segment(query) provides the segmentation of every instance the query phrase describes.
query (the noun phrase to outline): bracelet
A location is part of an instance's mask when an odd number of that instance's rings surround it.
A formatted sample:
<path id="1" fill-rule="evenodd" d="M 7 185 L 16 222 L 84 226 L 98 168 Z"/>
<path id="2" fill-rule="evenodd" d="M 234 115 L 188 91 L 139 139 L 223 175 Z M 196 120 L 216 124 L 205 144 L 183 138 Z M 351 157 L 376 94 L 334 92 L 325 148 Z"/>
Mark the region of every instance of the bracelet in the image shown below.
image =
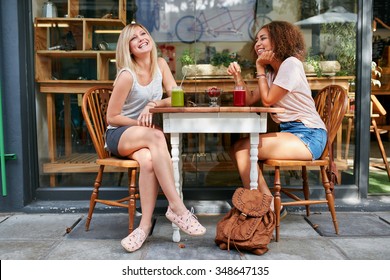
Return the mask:
<path id="1" fill-rule="evenodd" d="M 257 73 L 256 78 L 261 78 L 262 77 L 266 78 L 266 74 L 258 74 Z"/>

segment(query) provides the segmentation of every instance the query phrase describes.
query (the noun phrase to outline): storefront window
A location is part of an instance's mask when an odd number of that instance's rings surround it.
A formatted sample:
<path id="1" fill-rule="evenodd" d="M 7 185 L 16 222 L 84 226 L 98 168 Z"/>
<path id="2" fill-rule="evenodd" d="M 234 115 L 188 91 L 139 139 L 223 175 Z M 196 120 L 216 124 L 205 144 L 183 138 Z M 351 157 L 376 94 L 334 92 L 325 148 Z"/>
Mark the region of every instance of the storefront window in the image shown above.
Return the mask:
<path id="1" fill-rule="evenodd" d="M 134 20 L 146 26 L 158 45 L 160 55 L 166 59 L 179 84 L 182 78 L 187 106 L 208 106 L 209 98 L 205 94 L 205 89 L 215 86 L 225 90 L 219 101 L 221 106 L 231 106 L 234 83 L 226 73 L 226 66 L 231 61 L 237 61 L 242 67 L 244 76 L 250 86 L 256 86 L 254 61 L 253 38 L 260 26 L 271 21 L 284 20 L 299 25 L 302 29 L 309 50 L 305 65 L 309 82 L 314 96 L 322 87 L 334 83 L 340 84 L 348 90 L 351 98 L 350 114 L 353 118 L 356 35 L 357 1 L 305 0 L 127 0 L 126 11 L 121 11 L 122 0 L 73 1 L 53 1 L 57 8 L 58 16 L 64 19 L 58 23 L 70 24 L 70 27 L 53 27 L 43 30 L 36 27 L 36 35 L 45 36 L 45 42 L 39 43 L 37 59 L 38 82 L 40 91 L 38 99 L 39 107 L 43 109 L 38 122 L 40 142 L 41 187 L 76 186 L 91 186 L 95 175 L 91 164 L 94 158 L 94 150 L 85 127 L 80 109 L 81 90 L 78 84 L 93 86 L 95 80 L 111 83 L 115 77 L 114 52 L 119 30 L 123 27 L 114 20 L 125 17 L 125 24 Z M 228 153 L 233 142 L 244 135 L 214 134 L 189 135 L 183 135 L 183 189 L 215 187 L 222 189 L 226 187 L 234 189 L 242 183 Z M 347 144 L 348 122 L 346 118 L 335 143 L 336 162 L 341 175 L 341 184 L 353 183 L 354 135 L 353 129 Z M 61 41 L 49 42 L 54 38 L 65 38 L 69 31 L 73 31 L 77 48 L 68 51 L 74 54 L 59 58 L 47 50 L 48 42 L 50 46 L 61 45 Z M 112 18 L 112 22 L 87 21 L 84 27 L 81 20 L 78 25 L 68 21 L 69 5 L 79 5 L 75 18 Z M 286 184 L 300 184 L 299 171 L 284 173 Z M 309 175 L 314 184 L 320 184 L 318 171 L 312 170 Z M 113 173 L 106 183 L 117 184 L 119 174 Z M 278 126 L 269 120 L 269 131 L 276 131 Z M 272 186 L 273 173 L 266 171 L 267 179 Z M 40 18 L 40 3 L 36 2 L 36 17 Z M 120 182 L 124 187 L 127 182 Z M 50 110 L 51 101 L 54 105 Z M 50 72 L 45 67 L 50 67 Z"/>

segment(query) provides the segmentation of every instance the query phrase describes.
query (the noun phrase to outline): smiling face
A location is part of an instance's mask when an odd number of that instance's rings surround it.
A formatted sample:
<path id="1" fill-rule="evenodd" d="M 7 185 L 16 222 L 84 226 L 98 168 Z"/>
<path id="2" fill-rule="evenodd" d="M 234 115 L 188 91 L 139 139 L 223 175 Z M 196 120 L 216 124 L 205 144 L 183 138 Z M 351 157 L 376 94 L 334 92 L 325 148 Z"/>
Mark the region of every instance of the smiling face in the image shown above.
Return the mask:
<path id="1" fill-rule="evenodd" d="M 140 26 L 136 26 L 134 29 L 130 38 L 129 44 L 130 52 L 135 55 L 144 53 L 148 53 L 152 51 L 153 46 L 152 45 L 152 41 L 150 35 L 142 28 Z"/>
<path id="2" fill-rule="evenodd" d="M 259 55 L 263 52 L 268 50 L 272 50 L 272 46 L 269 32 L 267 28 L 262 28 L 257 34 L 255 41 L 254 49 L 257 55 Z"/>

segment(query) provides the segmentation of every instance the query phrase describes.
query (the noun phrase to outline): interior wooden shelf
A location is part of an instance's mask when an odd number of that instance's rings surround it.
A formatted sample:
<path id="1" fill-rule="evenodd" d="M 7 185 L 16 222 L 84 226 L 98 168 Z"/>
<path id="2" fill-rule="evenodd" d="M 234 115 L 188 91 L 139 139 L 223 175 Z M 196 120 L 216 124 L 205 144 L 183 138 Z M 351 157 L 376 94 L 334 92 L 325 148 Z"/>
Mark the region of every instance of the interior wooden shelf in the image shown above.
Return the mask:
<path id="1" fill-rule="evenodd" d="M 41 56 L 49 57 L 68 58 L 95 58 L 99 55 L 103 55 L 110 56 L 113 58 L 115 57 L 115 51 L 102 51 L 88 50 L 84 51 L 80 50 L 72 50 L 68 51 L 62 50 L 37 50 L 36 53 Z"/>
<path id="2" fill-rule="evenodd" d="M 113 80 L 40 80 L 39 83 L 39 92 L 49 94 L 55 93 L 62 94 L 82 94 L 86 92 L 90 88 L 97 85 L 110 86 L 113 84 Z"/>
<path id="3" fill-rule="evenodd" d="M 39 26 L 39 24 L 57 24 L 62 23 L 77 24 L 77 23 L 81 24 L 85 22 L 92 25 L 99 26 L 115 26 L 120 27 L 124 25 L 125 24 L 122 20 L 118 19 L 112 19 L 90 18 L 35 18 L 35 28 L 39 27 L 44 28 L 51 27 L 49 26 Z"/>

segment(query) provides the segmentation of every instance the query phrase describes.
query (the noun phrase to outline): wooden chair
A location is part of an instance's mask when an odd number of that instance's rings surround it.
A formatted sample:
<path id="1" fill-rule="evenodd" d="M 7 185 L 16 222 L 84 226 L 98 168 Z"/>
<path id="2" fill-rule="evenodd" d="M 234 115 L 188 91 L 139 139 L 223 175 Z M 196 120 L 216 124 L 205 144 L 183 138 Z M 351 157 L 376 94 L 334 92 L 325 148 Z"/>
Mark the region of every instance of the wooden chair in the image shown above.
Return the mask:
<path id="1" fill-rule="evenodd" d="M 334 185 L 328 176 L 328 170 L 335 167 L 333 160 L 333 142 L 342 122 L 345 113 L 347 109 L 348 99 L 347 92 L 343 87 L 336 85 L 331 85 L 322 89 L 315 98 L 315 102 L 317 110 L 326 125 L 328 132 L 328 139 L 326 147 L 320 158 L 316 160 L 290 160 L 270 159 L 259 162 L 262 169 L 264 165 L 272 166 L 275 170 L 273 191 L 274 195 L 274 202 L 276 217 L 276 241 L 279 241 L 280 219 L 280 210 L 281 206 L 295 206 L 304 205 L 306 208 L 306 215 L 309 216 L 310 214 L 309 206 L 313 204 L 327 204 L 332 217 L 333 222 L 336 234 L 338 234 L 338 226 L 335 209 L 333 189 Z M 308 167 L 315 167 L 320 168 L 320 172 L 325 193 L 325 199 L 310 199 L 307 171 Z M 282 168 L 288 170 L 294 169 L 299 166 L 302 171 L 302 178 L 303 182 L 302 187 L 296 187 L 286 188 L 282 187 L 280 173 Z M 282 202 L 281 193 L 283 193 L 292 199 L 291 201 Z M 304 199 L 295 194 L 296 191 L 303 192 Z M 334 169 L 332 174 L 337 174 Z"/>
<path id="2" fill-rule="evenodd" d="M 90 205 L 85 228 L 88 231 L 96 203 L 101 203 L 106 205 L 119 207 L 128 208 L 129 220 L 129 234 L 134 230 L 134 219 L 136 211 L 136 200 L 139 196 L 136 186 L 137 171 L 140 166 L 136 160 L 118 158 L 110 156 L 104 147 L 105 143 L 104 135 L 106 130 L 107 125 L 106 116 L 109 99 L 113 88 L 109 86 L 96 86 L 87 90 L 83 97 L 82 110 L 83 116 L 89 133 L 98 157 L 96 163 L 100 166 L 95 180 L 94 187 L 90 200 Z M 127 197 L 116 200 L 99 199 L 99 189 L 101 185 L 103 174 L 105 167 L 109 167 L 112 172 L 124 172 L 127 168 L 128 176 L 128 190 L 129 194 Z"/>
<path id="3" fill-rule="evenodd" d="M 375 134 L 379 149 L 382 157 L 383 163 L 371 163 L 370 165 L 374 167 L 380 168 L 386 170 L 388 178 L 390 182 L 390 167 L 388 162 L 387 157 L 386 151 L 380 135 L 388 133 L 388 130 L 377 125 L 377 119 L 387 114 L 386 110 L 379 101 L 376 96 L 372 94 L 371 97 L 371 108 L 372 112 L 371 115 L 371 119 L 370 132 Z M 348 160 L 349 149 L 349 145 L 353 124 L 354 115 L 352 111 L 347 115 L 348 119 L 347 130 L 346 143 L 345 156 Z"/>
<path id="4" fill-rule="evenodd" d="M 371 98 L 373 114 L 371 114 L 371 121 L 370 132 L 374 133 L 377 140 L 379 149 L 382 157 L 383 163 L 384 164 L 371 164 L 371 166 L 380 168 L 384 168 L 387 172 L 389 181 L 390 181 L 390 168 L 389 163 L 387 159 L 387 155 L 381 138 L 381 134 L 389 133 L 388 132 L 388 130 L 378 127 L 376 120 L 378 118 L 382 116 L 385 116 L 387 113 L 385 109 L 379 101 L 375 95 L 371 95 Z"/>

